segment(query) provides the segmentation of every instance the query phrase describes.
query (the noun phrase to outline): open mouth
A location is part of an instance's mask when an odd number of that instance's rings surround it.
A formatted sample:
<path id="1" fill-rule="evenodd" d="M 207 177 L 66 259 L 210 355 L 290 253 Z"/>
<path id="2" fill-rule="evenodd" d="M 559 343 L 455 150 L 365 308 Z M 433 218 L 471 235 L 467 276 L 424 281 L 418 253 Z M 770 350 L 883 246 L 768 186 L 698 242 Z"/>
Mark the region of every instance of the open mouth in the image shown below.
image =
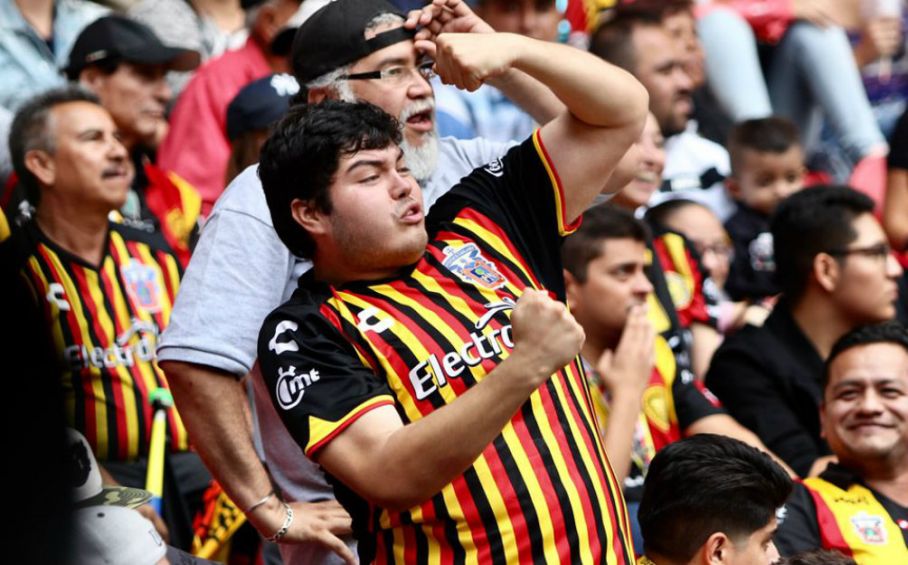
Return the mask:
<path id="1" fill-rule="evenodd" d="M 433 126 L 432 113 L 431 109 L 425 111 L 416 113 L 406 118 L 406 124 L 414 129 L 418 131 L 426 132 L 431 130 Z"/>
<path id="2" fill-rule="evenodd" d="M 635 180 L 646 183 L 651 184 L 657 184 L 660 179 L 659 175 L 652 171 L 641 171 L 635 176 Z"/>
<path id="3" fill-rule="evenodd" d="M 102 178 L 107 179 L 126 178 L 128 175 L 128 170 L 124 167 L 112 167 L 105 169 L 102 173 Z"/>
<path id="4" fill-rule="evenodd" d="M 416 224 L 422 221 L 423 217 L 422 207 L 420 203 L 414 201 L 404 207 L 400 215 L 401 221 L 408 224 Z"/>

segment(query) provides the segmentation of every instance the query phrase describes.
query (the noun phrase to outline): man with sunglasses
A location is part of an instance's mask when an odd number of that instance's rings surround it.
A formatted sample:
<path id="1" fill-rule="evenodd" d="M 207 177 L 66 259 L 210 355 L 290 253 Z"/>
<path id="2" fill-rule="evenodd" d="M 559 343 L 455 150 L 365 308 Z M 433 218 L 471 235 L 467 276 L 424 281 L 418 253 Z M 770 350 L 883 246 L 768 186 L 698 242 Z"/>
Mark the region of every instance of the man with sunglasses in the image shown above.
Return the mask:
<path id="1" fill-rule="evenodd" d="M 818 410 L 822 397 L 823 364 L 834 344 L 842 335 L 859 326 L 891 319 L 896 314 L 897 280 L 903 274 L 873 213 L 873 200 L 847 187 L 818 187 L 794 194 L 780 204 L 771 222 L 775 251 L 777 281 L 782 291 L 780 300 L 762 327 L 747 326 L 726 340 L 715 354 L 705 384 L 716 394 L 733 417 L 756 433 L 766 445 L 802 477 L 822 472 L 829 460 L 830 450 L 821 435 Z"/>
<path id="2" fill-rule="evenodd" d="M 335 501 L 309 503 L 333 498 L 333 491 L 316 465 L 307 459 L 282 425 L 263 385 L 256 360 L 256 338 L 264 316 L 291 295 L 299 277 L 311 264 L 291 255 L 275 233 L 255 166 L 236 178 L 220 198 L 206 224 L 185 277 L 170 321 L 173 330 L 162 337 L 159 359 L 168 376 L 186 425 L 213 474 L 262 535 L 271 537 L 285 524 L 286 512 L 272 492 L 272 485 L 259 457 L 265 462 L 272 478 L 295 515 L 280 539 L 282 555 L 287 563 L 338 563 L 337 554 L 353 563 L 353 553 L 338 536 L 350 533 L 350 519 Z M 399 119 L 403 126 L 402 145 L 408 166 L 421 185 L 424 204 L 429 205 L 472 170 L 501 156 L 509 146 L 477 140 L 459 141 L 438 138 L 435 132 L 433 92 L 427 80 L 435 36 L 445 31 L 472 32 L 492 31 L 460 0 L 437 0 L 422 11 L 413 12 L 406 21 L 384 0 L 338 0 L 327 5 L 303 25 L 295 38 L 292 59 L 294 73 L 309 104 L 329 99 L 369 101 Z M 533 101 L 529 108 L 541 124 L 550 120 L 564 107 L 546 87 L 512 68 L 491 81 L 514 93 L 515 99 Z M 256 452 L 244 388 L 237 381 L 252 372 Z"/>

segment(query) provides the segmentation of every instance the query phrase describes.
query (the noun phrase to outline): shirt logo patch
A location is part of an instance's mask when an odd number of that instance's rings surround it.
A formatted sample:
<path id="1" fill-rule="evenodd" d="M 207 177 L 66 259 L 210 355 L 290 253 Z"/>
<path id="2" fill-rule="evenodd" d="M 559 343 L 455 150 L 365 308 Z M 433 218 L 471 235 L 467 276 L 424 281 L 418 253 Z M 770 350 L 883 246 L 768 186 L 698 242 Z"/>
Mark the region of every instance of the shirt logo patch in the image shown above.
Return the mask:
<path id="1" fill-rule="evenodd" d="M 157 275 L 154 268 L 133 259 L 120 268 L 126 287 L 127 293 L 135 304 L 151 313 L 157 313 L 162 309 L 161 301 L 162 290 L 158 282 Z"/>
<path id="2" fill-rule="evenodd" d="M 458 248 L 447 246 L 443 251 L 445 258 L 442 265 L 455 274 L 464 282 L 493 290 L 500 288 L 505 284 L 505 280 L 494 264 L 483 256 L 477 246 L 473 242 Z"/>
<path id="3" fill-rule="evenodd" d="M 309 371 L 300 375 L 296 375 L 296 367 L 290 366 L 286 368 L 279 368 L 278 373 L 279 377 L 276 386 L 275 395 L 279 405 L 284 410 L 290 410 L 299 404 L 307 388 L 319 381 L 320 377 L 319 373 L 315 368 Z"/>
<path id="4" fill-rule="evenodd" d="M 851 518 L 851 522 L 858 536 L 866 543 L 876 545 L 884 545 L 887 541 L 887 537 L 883 518 L 879 516 L 874 516 L 861 512 Z"/>
<path id="5" fill-rule="evenodd" d="M 487 164 L 484 170 L 495 177 L 500 178 L 503 174 L 504 170 L 503 164 L 500 158 L 499 158 Z"/>

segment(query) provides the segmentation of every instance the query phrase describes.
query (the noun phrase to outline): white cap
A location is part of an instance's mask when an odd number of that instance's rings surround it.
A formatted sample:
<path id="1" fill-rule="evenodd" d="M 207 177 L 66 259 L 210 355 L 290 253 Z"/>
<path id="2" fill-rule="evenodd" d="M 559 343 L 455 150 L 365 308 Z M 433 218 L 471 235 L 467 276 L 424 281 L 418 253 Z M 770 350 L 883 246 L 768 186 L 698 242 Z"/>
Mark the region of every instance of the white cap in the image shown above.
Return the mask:
<path id="1" fill-rule="evenodd" d="M 167 554 L 167 547 L 152 523 L 140 515 L 136 510 L 119 506 L 90 506 L 78 510 L 74 515 L 74 533 L 72 551 L 73 563 L 77 565 L 87 564 L 96 565 L 155 565 Z"/>

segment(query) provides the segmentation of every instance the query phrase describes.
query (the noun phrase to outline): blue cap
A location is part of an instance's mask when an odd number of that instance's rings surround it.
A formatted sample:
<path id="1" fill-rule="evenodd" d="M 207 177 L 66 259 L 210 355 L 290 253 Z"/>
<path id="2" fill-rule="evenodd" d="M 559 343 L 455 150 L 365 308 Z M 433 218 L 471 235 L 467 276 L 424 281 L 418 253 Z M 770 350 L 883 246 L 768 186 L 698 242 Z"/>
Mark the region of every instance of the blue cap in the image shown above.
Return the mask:
<path id="1" fill-rule="evenodd" d="M 289 74 L 273 74 L 248 84 L 236 95 L 227 108 L 226 127 L 228 138 L 232 140 L 249 131 L 266 129 L 272 125 L 284 115 L 289 107 L 290 98 L 299 91 L 298 82 Z"/>

